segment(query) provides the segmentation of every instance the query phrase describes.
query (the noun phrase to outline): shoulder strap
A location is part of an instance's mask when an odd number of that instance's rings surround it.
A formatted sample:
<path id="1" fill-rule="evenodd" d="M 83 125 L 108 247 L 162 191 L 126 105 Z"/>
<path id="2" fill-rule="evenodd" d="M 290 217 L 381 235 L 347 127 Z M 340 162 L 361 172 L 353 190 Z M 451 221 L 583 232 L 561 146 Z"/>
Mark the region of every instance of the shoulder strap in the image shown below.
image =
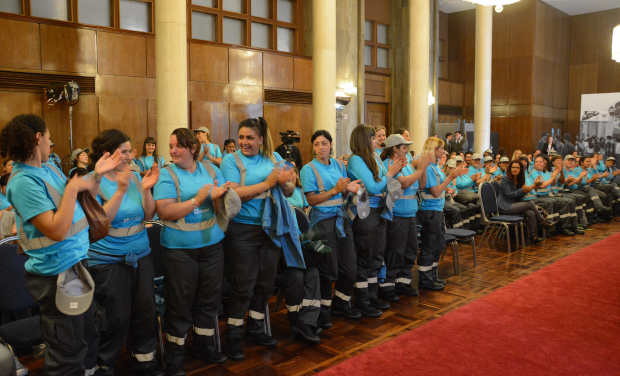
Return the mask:
<path id="1" fill-rule="evenodd" d="M 311 162 L 308 165 L 311 167 L 313 171 L 317 181 L 317 185 L 319 189 L 319 193 L 322 193 L 326 192 L 322 178 L 319 173 L 318 170 L 315 165 Z"/>
<path id="2" fill-rule="evenodd" d="M 237 152 L 234 152 L 233 154 L 238 170 L 239 168 L 240 176 L 240 186 L 243 187 L 245 186 L 245 179 L 247 170 L 243 164 L 243 163 Z"/>
<path id="3" fill-rule="evenodd" d="M 166 166 L 164 169 L 168 172 L 170 176 L 174 183 L 177 194 L 177 202 L 181 202 L 181 195 L 178 177 L 171 166 Z"/>
<path id="4" fill-rule="evenodd" d="M 215 169 L 210 163 L 206 162 L 202 161 L 204 162 L 201 162 L 212 179 L 213 180 L 215 181 L 216 177 L 216 173 L 217 174 Z"/>

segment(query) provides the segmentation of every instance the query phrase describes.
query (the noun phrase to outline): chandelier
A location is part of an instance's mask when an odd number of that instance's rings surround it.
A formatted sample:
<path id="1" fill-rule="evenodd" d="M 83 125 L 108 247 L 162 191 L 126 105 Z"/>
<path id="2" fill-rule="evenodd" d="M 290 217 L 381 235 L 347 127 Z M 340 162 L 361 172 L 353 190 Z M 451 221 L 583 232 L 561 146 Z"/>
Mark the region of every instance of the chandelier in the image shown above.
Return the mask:
<path id="1" fill-rule="evenodd" d="M 618 25 L 613 29 L 612 50 L 612 59 L 616 61 L 616 62 L 620 62 L 620 25 Z"/>

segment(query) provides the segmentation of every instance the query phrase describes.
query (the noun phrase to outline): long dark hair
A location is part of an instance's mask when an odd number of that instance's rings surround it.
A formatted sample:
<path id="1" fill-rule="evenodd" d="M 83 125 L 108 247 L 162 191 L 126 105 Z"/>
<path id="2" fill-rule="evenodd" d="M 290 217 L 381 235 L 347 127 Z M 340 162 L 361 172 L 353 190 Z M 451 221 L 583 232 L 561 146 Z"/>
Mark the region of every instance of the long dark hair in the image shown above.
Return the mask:
<path id="1" fill-rule="evenodd" d="M 143 150 L 141 156 L 145 157 L 147 156 L 146 145 L 148 143 L 154 144 L 157 146 L 156 147 L 153 153 L 154 163 L 158 163 L 157 144 L 156 139 L 152 137 L 147 137 L 144 141 L 143 146 Z"/>
<path id="2" fill-rule="evenodd" d="M 47 129 L 45 122 L 39 116 L 32 114 L 23 114 L 15 117 L 3 128 L 0 134 L 0 155 L 4 158 L 8 158 L 12 160 L 23 162 L 34 156 L 33 150 L 37 145 L 36 133 L 44 134 Z"/>
<path id="3" fill-rule="evenodd" d="M 258 135 L 263 138 L 263 143 L 261 149 L 264 155 L 270 158 L 273 154 L 274 149 L 272 140 L 266 120 L 261 117 L 256 118 L 252 118 L 244 120 L 239 123 L 239 130 L 245 127 L 249 128 L 253 128 Z"/>
<path id="4" fill-rule="evenodd" d="M 89 166 L 89 170 L 93 171 L 96 164 L 106 151 L 112 154 L 124 143 L 130 141 L 130 138 L 124 133 L 116 129 L 109 129 L 99 133 L 91 143 L 91 152 L 89 156 L 91 160 L 91 165 Z"/>
<path id="5" fill-rule="evenodd" d="M 311 146 L 313 149 L 313 144 L 316 139 L 320 136 L 322 136 L 326 138 L 330 143 L 330 152 L 329 156 L 332 157 L 333 155 L 333 140 L 331 135 L 328 131 L 324 130 L 316 130 L 311 137 Z"/>
<path id="6" fill-rule="evenodd" d="M 385 147 L 380 156 L 380 159 L 383 161 L 389 158 L 393 158 L 392 157 L 395 153 L 394 148 L 399 148 L 404 144 L 399 144 L 392 147 Z"/>
<path id="7" fill-rule="evenodd" d="M 522 187 L 525 183 L 525 175 L 524 168 L 519 160 L 512 160 L 509 164 L 506 171 L 506 177 L 507 177 L 511 180 L 516 183 L 517 188 L 518 188 Z M 512 173 L 512 165 L 517 163 L 520 169 L 519 173 L 516 177 Z"/>
<path id="8" fill-rule="evenodd" d="M 350 139 L 350 147 L 353 153 L 361 158 L 372 173 L 375 181 L 380 181 L 379 174 L 379 167 L 375 157 L 375 151 L 371 143 L 371 138 L 376 135 L 375 130 L 372 126 L 364 124 L 360 124 L 352 131 Z"/>

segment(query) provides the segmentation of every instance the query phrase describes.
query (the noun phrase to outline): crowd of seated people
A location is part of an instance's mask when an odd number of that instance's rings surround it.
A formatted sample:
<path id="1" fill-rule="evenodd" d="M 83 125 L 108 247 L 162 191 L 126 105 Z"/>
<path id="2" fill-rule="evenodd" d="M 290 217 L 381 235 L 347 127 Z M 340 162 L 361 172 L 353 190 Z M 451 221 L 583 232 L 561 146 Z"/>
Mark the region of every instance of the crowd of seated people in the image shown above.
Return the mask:
<path id="1" fill-rule="evenodd" d="M 0 197 L 2 229 L 5 236 L 4 216 L 14 217 L 5 235 L 19 233 L 19 244 L 29 258 L 25 265 L 25 285 L 39 304 L 47 375 L 113 375 L 123 346 L 131 350 L 133 371 L 139 375 L 165 375 L 185 375 L 186 338 L 191 331 L 193 356 L 215 364 L 244 360 L 243 340 L 272 348 L 278 341 L 265 330 L 269 298 L 277 285 L 283 292 L 291 332 L 308 343 L 320 344 L 322 331 L 332 328 L 332 316 L 354 320 L 381 317 L 393 302 L 419 294 L 419 289 L 441 291 L 449 283 L 438 275 L 439 259 L 445 247 L 446 226 L 483 232 L 485 222 L 479 196 L 479 185 L 493 182 L 499 185 L 498 204 L 500 214 L 525 214 L 531 245 L 543 240 L 537 235 L 540 226 L 566 236 L 584 235 L 583 229 L 595 223 L 608 221 L 620 214 L 620 173 L 613 157 L 557 155 L 551 147 L 526 155 L 517 149 L 509 159 L 506 149 L 481 153 L 464 152 L 462 135 L 427 138 L 418 157 L 409 152 L 410 132 L 402 128 L 389 135 L 385 127 L 357 126 L 350 136 L 351 155 L 335 157 L 332 134 L 321 129 L 311 136 L 313 159 L 304 165 L 283 159 L 275 150 L 267 122 L 262 117 L 242 120 L 236 140 L 227 140 L 222 149 L 211 141 L 209 128 L 175 129 L 169 137 L 168 151 L 172 162 L 166 162 L 152 137 L 144 139 L 140 155 L 128 135 L 114 128 L 99 133 L 89 146 L 72 151 L 69 178 L 64 175 L 44 120 L 35 115 L 18 115 L 0 133 L 0 155 L 5 158 Z M 154 268 L 145 221 L 161 220 L 164 312 L 164 365 L 158 365 L 155 356 L 158 334 L 153 286 Z M 92 300 L 78 312 L 69 313 L 58 304 L 56 285 L 72 274 L 92 282 Z M 108 235 L 91 243 L 85 211 L 77 197 L 81 191 L 97 200 L 109 222 Z M 223 303 L 227 327 L 224 351 L 218 351 L 215 335 L 219 311 Z M 413 268 L 417 269 L 419 284 L 414 284 Z M 308 222 L 303 233 L 298 218 Z"/>

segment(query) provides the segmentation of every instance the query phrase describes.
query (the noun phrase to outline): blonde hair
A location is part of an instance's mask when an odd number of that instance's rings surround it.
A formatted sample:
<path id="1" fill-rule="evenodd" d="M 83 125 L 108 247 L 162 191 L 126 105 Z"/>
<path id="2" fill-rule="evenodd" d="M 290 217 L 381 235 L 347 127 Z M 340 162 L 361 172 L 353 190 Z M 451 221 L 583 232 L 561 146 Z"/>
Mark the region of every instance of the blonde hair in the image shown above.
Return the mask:
<path id="1" fill-rule="evenodd" d="M 261 117 L 257 118 L 252 118 L 244 120 L 239 123 L 239 129 L 246 127 L 253 128 L 258 135 L 263 138 L 263 142 L 261 148 L 262 152 L 270 159 L 274 152 L 273 143 L 266 120 Z"/>
<path id="2" fill-rule="evenodd" d="M 379 167 L 374 156 L 375 152 L 371 143 L 371 139 L 376 133 L 372 126 L 364 124 L 360 124 L 352 131 L 350 141 L 350 148 L 354 154 L 362 158 L 368 168 L 372 173 L 375 181 L 380 181 L 379 174 Z"/>
<path id="3" fill-rule="evenodd" d="M 378 126 L 373 126 L 376 135 L 380 130 L 381 130 L 385 131 L 385 135 L 387 139 L 387 130 L 384 126 L 380 125 L 376 125 Z M 385 143 L 384 142 L 378 146 L 385 147 Z"/>
<path id="4" fill-rule="evenodd" d="M 516 155 L 518 151 L 520 154 L 524 154 L 520 151 L 522 150 L 518 150 L 518 149 L 514 151 L 511 160 L 513 160 L 517 159 Z"/>
<path id="5" fill-rule="evenodd" d="M 443 147 L 445 143 L 442 139 L 434 137 L 430 137 L 424 143 L 422 151 L 420 155 L 421 157 L 425 155 L 431 154 L 434 158 L 434 153 L 436 148 Z"/>

